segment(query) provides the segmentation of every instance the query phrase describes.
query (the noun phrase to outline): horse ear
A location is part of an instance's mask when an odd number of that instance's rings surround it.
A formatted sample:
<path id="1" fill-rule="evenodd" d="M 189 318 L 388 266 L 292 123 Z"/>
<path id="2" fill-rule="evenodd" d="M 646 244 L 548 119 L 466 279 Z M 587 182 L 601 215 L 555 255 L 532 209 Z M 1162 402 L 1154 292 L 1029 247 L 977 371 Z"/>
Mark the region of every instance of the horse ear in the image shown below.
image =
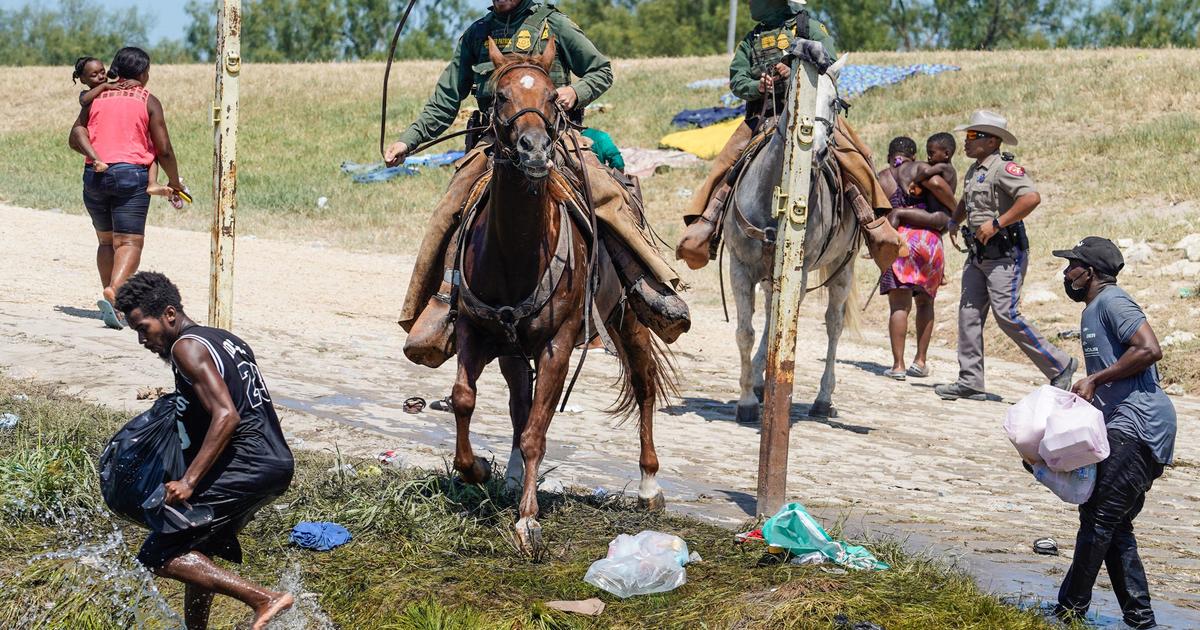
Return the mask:
<path id="1" fill-rule="evenodd" d="M 849 57 L 849 53 L 845 53 L 827 70 L 827 74 L 836 82 L 840 75 L 840 73 L 847 63 Z"/>
<path id="2" fill-rule="evenodd" d="M 538 60 L 538 64 L 548 72 L 550 72 L 556 53 L 556 36 L 551 35 L 545 48 L 542 54 Z"/>
<path id="3" fill-rule="evenodd" d="M 505 62 L 504 56 L 499 49 L 494 39 L 488 36 L 487 42 L 489 57 L 492 64 L 497 68 L 503 65 Z"/>

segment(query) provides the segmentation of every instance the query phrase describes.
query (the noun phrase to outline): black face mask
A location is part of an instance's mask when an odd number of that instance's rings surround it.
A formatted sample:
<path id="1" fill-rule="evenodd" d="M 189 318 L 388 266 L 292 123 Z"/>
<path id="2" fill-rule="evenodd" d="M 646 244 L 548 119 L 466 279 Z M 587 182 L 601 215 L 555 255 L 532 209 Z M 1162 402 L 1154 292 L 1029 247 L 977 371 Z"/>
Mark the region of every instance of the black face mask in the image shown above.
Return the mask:
<path id="1" fill-rule="evenodd" d="M 1075 288 L 1072 281 L 1068 277 L 1064 277 L 1063 283 L 1064 285 L 1064 290 L 1068 298 L 1075 302 L 1081 303 L 1086 301 L 1088 293 L 1088 286 L 1086 285 L 1082 288 Z"/>

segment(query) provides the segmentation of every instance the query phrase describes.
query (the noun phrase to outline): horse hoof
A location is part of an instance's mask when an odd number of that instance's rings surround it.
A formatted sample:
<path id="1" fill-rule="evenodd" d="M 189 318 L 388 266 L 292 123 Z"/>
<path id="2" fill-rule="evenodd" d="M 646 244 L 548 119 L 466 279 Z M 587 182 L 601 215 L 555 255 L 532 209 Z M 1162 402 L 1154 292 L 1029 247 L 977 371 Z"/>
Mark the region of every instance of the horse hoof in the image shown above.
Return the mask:
<path id="1" fill-rule="evenodd" d="M 831 403 L 818 401 L 811 406 L 808 416 L 816 418 L 838 418 L 838 411 Z"/>
<path id="2" fill-rule="evenodd" d="M 738 405 L 736 415 L 737 422 L 743 424 L 752 424 L 760 422 L 761 407 L 756 403 L 751 405 Z"/>
<path id="3" fill-rule="evenodd" d="M 666 505 L 665 498 L 661 490 L 650 498 L 638 497 L 638 506 L 639 510 L 650 512 L 655 512 L 664 510 Z"/>
<path id="4" fill-rule="evenodd" d="M 764 398 L 765 386 L 753 386 L 753 392 L 756 398 L 760 404 L 764 402 Z"/>
<path id="5" fill-rule="evenodd" d="M 471 467 L 466 470 L 459 469 L 460 474 L 464 482 L 471 484 L 482 485 L 491 479 L 491 468 L 480 459 L 476 459 Z"/>
<path id="6" fill-rule="evenodd" d="M 528 517 L 518 520 L 515 526 L 517 539 L 522 552 L 531 555 L 535 555 L 541 551 L 543 545 L 541 525 L 533 517 Z"/>

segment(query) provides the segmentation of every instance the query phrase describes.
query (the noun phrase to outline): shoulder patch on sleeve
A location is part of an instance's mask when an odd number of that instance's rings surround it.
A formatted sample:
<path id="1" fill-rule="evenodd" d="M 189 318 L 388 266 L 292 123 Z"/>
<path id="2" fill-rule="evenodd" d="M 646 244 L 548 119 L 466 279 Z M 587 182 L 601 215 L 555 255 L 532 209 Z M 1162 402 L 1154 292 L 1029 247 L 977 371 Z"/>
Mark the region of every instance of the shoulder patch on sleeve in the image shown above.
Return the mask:
<path id="1" fill-rule="evenodd" d="M 1011 162 L 1006 165 L 1005 171 L 1010 174 L 1017 177 L 1021 177 L 1025 175 L 1025 169 L 1019 165 Z"/>

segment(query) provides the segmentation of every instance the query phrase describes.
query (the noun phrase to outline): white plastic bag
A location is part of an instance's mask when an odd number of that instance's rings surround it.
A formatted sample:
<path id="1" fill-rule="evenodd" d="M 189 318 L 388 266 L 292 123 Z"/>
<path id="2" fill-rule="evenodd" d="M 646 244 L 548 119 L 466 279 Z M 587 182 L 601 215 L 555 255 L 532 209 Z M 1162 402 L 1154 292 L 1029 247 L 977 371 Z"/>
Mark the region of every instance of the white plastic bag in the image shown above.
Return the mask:
<path id="1" fill-rule="evenodd" d="M 686 571 L 683 566 L 689 562 L 689 553 L 686 543 L 677 536 L 651 531 L 644 531 L 634 536 L 620 535 L 610 543 L 607 557 L 593 563 L 584 577 L 584 581 L 621 598 L 670 591 L 686 583 Z"/>
<path id="2" fill-rule="evenodd" d="M 1055 472 L 1068 472 L 1103 461 L 1109 454 L 1110 449 L 1107 439 L 1107 433 L 1102 412 L 1083 399 L 1067 392 L 1067 399 L 1059 398 L 1047 420 L 1045 433 L 1038 451 L 1041 458 Z"/>
<path id="3" fill-rule="evenodd" d="M 1070 393 L 1048 385 L 1043 385 L 1009 408 L 1004 424 L 1004 428 L 1008 437 L 1025 461 L 1036 463 L 1044 461 L 1037 452 L 1044 436 L 1048 417 L 1055 408 L 1057 399 Z"/>
<path id="4" fill-rule="evenodd" d="M 1057 496 L 1065 502 L 1078 505 L 1087 502 L 1094 490 L 1097 474 L 1097 467 L 1093 464 L 1068 472 L 1057 472 L 1050 469 L 1047 465 L 1040 463 L 1033 466 L 1034 475 L 1037 480 L 1048 488 Z"/>

